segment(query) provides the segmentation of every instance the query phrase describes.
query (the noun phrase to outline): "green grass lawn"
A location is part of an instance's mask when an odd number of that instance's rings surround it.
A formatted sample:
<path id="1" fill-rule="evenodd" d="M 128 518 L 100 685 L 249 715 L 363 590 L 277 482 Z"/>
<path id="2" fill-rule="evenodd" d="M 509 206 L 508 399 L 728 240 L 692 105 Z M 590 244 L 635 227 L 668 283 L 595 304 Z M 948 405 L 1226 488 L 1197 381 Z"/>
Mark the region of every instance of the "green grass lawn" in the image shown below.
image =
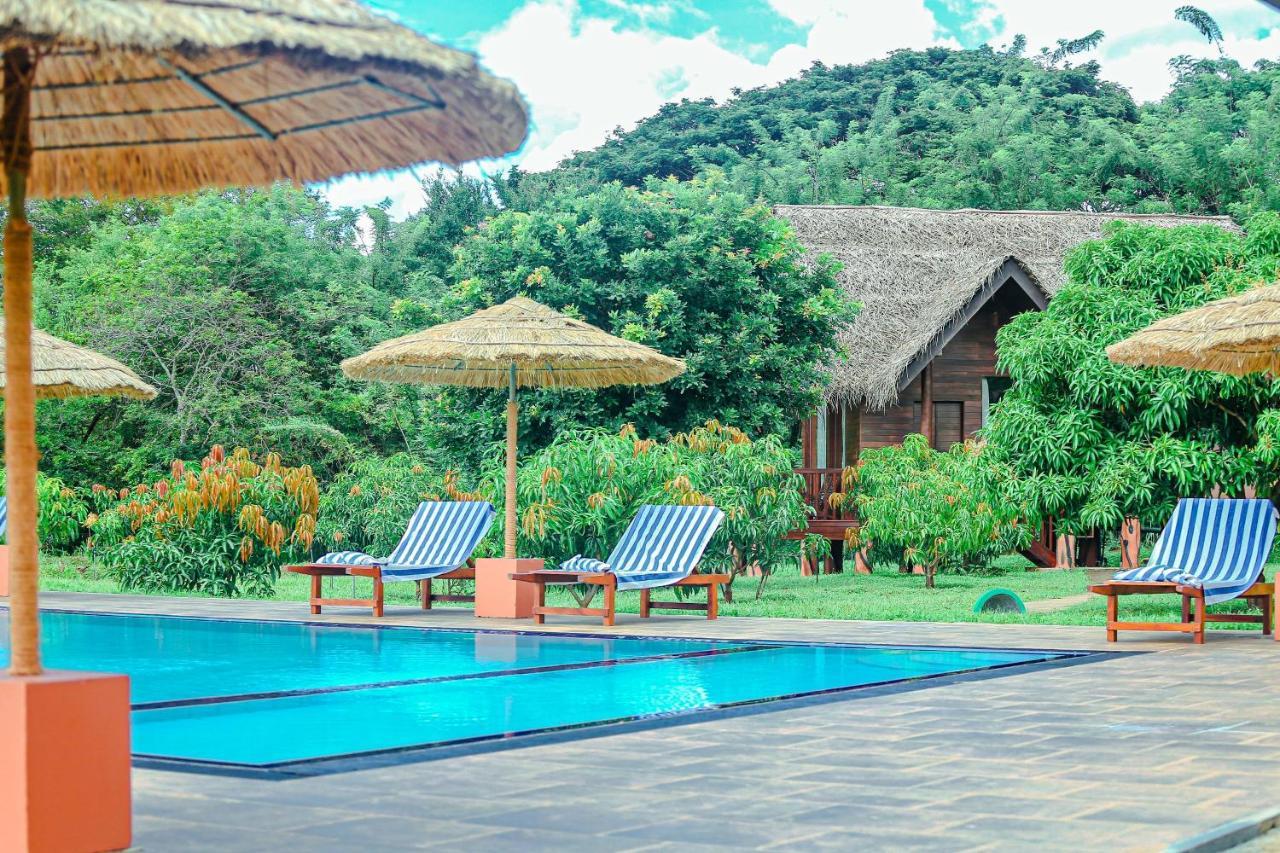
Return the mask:
<path id="1" fill-rule="evenodd" d="M 921 577 L 879 570 L 873 575 L 840 574 L 805 577 L 792 568 L 776 572 L 768 581 L 760 599 L 755 599 L 756 578 L 740 578 L 734 585 L 734 601 L 721 603 L 722 615 L 865 620 L 1101 625 L 1105 622 L 1105 600 L 1099 596 L 1052 612 L 1020 614 L 973 614 L 973 604 L 984 591 L 997 587 L 1013 590 L 1026 602 L 1075 596 L 1084 593 L 1088 577 L 1084 571 L 1027 572 L 1020 558 L 1003 558 L 986 573 L 966 575 L 938 575 L 936 589 L 926 590 Z M 121 593 L 119 586 L 82 557 L 42 557 L 42 588 L 46 590 Z M 1179 617 L 1179 601 L 1171 596 L 1132 596 L 1122 599 L 1122 617 L 1137 621 L 1176 621 Z M 274 600 L 305 601 L 309 593 L 308 578 L 287 573 L 276 583 Z M 389 606 L 411 606 L 414 602 L 414 584 L 387 584 L 386 596 Z M 621 612 L 638 612 L 638 593 L 619 593 L 618 608 Z M 327 580 L 326 593 L 345 595 L 351 591 L 350 579 Z M 549 593 L 549 603 L 569 604 L 569 590 L 557 589 Z M 1245 604 L 1234 601 L 1214 609 L 1231 612 L 1244 612 Z M 356 580 L 355 595 L 368 596 L 370 581 Z M 1267 576 L 1274 576 L 1277 566 L 1268 566 Z M 658 598 L 672 595 L 670 591 L 657 593 Z"/>

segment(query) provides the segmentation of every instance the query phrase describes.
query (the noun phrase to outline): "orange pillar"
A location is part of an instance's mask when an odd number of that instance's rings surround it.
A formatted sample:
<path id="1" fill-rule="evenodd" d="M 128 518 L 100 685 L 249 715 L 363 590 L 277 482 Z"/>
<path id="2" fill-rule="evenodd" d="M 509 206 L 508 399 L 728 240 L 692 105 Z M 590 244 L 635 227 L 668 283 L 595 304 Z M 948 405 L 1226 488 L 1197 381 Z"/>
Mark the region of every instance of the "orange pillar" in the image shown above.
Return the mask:
<path id="1" fill-rule="evenodd" d="M 0 851 L 94 851 L 127 849 L 131 838 L 129 692 L 127 676 L 51 671 L 35 676 L 11 676 L 0 678 Z"/>

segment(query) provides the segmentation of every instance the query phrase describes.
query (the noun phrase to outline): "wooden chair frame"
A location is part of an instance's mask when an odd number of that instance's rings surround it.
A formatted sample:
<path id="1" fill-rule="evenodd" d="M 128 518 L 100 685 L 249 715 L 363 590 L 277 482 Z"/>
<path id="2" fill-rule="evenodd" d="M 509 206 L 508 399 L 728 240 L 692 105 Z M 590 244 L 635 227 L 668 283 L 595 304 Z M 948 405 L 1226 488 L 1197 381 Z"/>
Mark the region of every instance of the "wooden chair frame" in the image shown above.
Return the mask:
<path id="1" fill-rule="evenodd" d="M 311 578 L 309 605 L 311 614 L 321 614 L 323 606 L 339 606 L 370 607 L 374 617 L 382 617 L 384 613 L 384 584 L 380 566 L 328 564 L 312 563 L 285 567 L 286 571 L 306 575 Z M 474 602 L 474 595 L 432 594 L 432 584 L 433 580 L 475 580 L 474 561 L 468 560 L 467 566 L 418 582 L 421 610 L 430 610 L 434 601 Z M 370 599 L 340 598 L 324 598 L 322 584 L 324 577 L 367 577 L 373 579 L 373 593 Z"/>
<path id="2" fill-rule="evenodd" d="M 1205 630 L 1208 623 L 1238 623 L 1261 624 L 1264 636 L 1273 633 L 1273 607 L 1275 617 L 1280 620 L 1280 604 L 1275 599 L 1275 583 L 1257 582 L 1240 596 L 1261 609 L 1261 614 L 1217 614 L 1207 612 L 1204 589 L 1165 582 L 1112 581 L 1107 583 L 1088 586 L 1088 591 L 1107 597 L 1107 642 L 1117 642 L 1119 631 L 1159 631 L 1189 633 L 1197 644 L 1205 643 Z M 1180 595 L 1182 599 L 1182 620 L 1178 623 L 1156 623 L 1119 621 L 1119 596 L 1141 594 L 1164 594 L 1168 593 Z"/>
<path id="3" fill-rule="evenodd" d="M 537 590 L 533 616 L 535 624 L 544 624 L 546 615 L 600 616 L 604 626 L 614 626 L 617 585 L 617 577 L 611 573 L 577 573 L 545 570 L 510 574 L 512 580 L 536 584 Z M 702 574 L 694 573 L 667 587 L 707 587 L 706 603 L 694 601 L 654 601 L 651 595 L 653 588 L 641 589 L 640 617 L 648 619 L 653 609 L 688 610 L 705 610 L 709 621 L 718 617 L 719 587 L 730 582 L 729 574 L 709 573 Z M 582 583 L 600 587 L 604 597 L 604 606 L 599 608 L 581 607 L 550 607 L 545 604 L 546 588 L 550 585 L 566 585 Z"/>

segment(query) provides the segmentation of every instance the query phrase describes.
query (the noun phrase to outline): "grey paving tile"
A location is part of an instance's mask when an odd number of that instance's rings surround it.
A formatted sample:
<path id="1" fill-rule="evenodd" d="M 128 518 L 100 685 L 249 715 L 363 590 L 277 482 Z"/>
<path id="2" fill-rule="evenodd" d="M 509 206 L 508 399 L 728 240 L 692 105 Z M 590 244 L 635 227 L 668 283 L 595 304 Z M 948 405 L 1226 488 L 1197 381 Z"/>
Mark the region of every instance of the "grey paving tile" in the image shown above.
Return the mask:
<path id="1" fill-rule="evenodd" d="M 271 782 L 137 770 L 135 774 L 136 844 L 148 850 L 353 850 L 377 853 L 382 845 L 468 850 L 861 849 L 1034 850 L 1152 849 L 1258 809 L 1259 792 L 1280 790 L 1279 643 L 1237 633 L 1215 633 L 1202 648 L 1157 634 L 1126 637 L 1119 650 L 1153 652 L 1083 665 L 638 732 L 287 782 Z M 643 622 L 624 619 L 612 634 L 1091 649 L 1108 648 L 1099 629 L 1020 625 L 943 625 L 669 617 Z M 307 618 L 296 603 L 49 594 L 52 606 L 268 619 Z M 481 623 L 465 611 L 423 613 L 396 608 L 386 623 L 446 627 L 532 627 L 524 623 Z M 322 622 L 369 624 L 369 617 L 326 614 Z M 568 622 L 546 629 L 602 632 L 598 626 Z"/>

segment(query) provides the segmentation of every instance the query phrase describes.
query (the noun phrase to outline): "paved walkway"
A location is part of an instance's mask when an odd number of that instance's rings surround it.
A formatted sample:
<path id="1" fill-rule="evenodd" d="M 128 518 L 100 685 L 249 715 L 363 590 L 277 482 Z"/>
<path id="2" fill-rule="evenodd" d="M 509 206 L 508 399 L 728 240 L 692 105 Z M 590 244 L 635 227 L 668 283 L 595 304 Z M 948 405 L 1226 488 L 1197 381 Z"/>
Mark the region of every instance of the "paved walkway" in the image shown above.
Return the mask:
<path id="1" fill-rule="evenodd" d="M 764 713 L 342 774 L 275 782 L 136 769 L 135 773 L 136 845 L 146 850 L 388 850 L 430 847 L 482 850 L 921 849 L 1152 850 L 1280 802 L 1280 644 L 1248 632 L 1213 632 L 1203 647 L 1175 635 L 1129 635 L 1114 649 L 1150 652 L 1086 664 Z M 619 634 L 1075 649 L 1106 649 L 1101 629 L 1047 626 L 852 622 L 747 618 L 702 619 L 620 616 Z M 52 593 L 42 596 L 47 607 L 281 619 L 309 619 L 302 604 Z M 473 619 L 467 611 L 419 611 L 393 609 L 386 622 L 452 627 L 533 627 L 528 623 Z M 546 629 L 603 631 L 592 621 L 565 619 Z M 368 617 L 324 614 L 323 621 L 369 623 Z"/>

